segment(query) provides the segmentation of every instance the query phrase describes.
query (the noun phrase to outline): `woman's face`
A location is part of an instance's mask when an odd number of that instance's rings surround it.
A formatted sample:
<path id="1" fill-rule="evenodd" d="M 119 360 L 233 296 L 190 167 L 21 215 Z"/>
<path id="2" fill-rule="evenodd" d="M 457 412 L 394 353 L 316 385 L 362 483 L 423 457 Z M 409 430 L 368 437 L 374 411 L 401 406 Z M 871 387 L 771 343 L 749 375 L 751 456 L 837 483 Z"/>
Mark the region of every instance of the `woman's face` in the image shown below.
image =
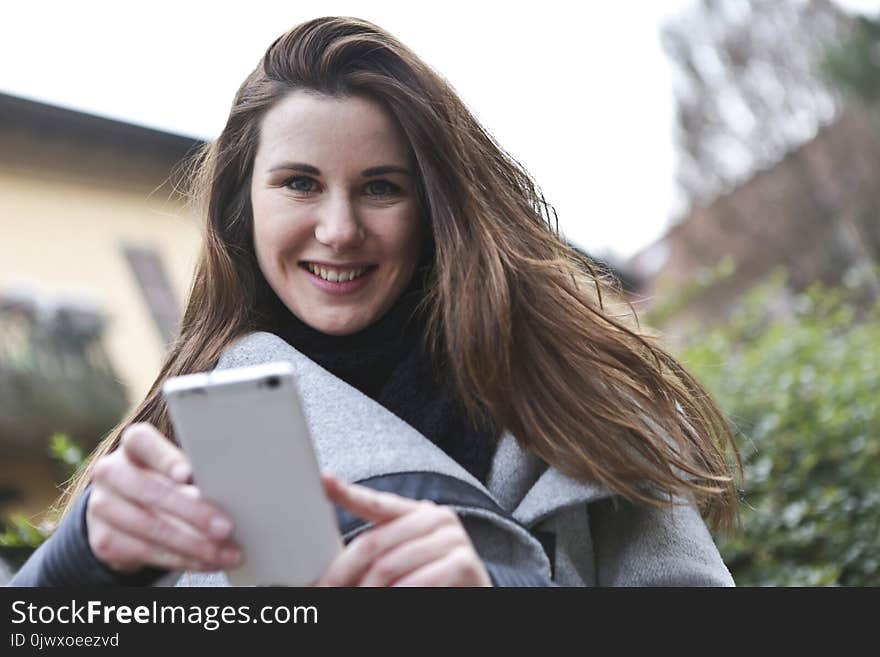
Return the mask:
<path id="1" fill-rule="evenodd" d="M 343 335 L 354 333 L 377 321 L 394 304 L 413 276 L 419 258 L 422 234 L 413 164 L 408 145 L 393 117 L 376 101 L 363 97 L 335 98 L 304 91 L 293 91 L 266 113 L 262 122 L 251 185 L 255 249 L 259 266 L 268 283 L 290 311 L 308 325 L 326 334 Z"/>

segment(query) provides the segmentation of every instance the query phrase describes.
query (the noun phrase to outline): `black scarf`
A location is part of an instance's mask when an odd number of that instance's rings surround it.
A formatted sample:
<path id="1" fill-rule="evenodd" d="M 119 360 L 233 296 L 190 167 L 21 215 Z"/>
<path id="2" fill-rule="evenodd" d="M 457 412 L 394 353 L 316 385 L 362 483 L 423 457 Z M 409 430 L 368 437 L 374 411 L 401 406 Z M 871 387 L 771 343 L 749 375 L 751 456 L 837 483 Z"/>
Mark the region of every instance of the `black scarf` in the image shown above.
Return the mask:
<path id="1" fill-rule="evenodd" d="M 482 482 L 486 482 L 498 436 L 498 430 L 488 422 L 473 422 L 469 420 L 448 372 L 444 367 L 435 367 L 430 356 L 423 347 L 424 317 L 417 307 L 428 279 L 426 268 L 422 267 L 394 305 L 381 319 L 355 334 L 343 336 L 327 335 L 310 327 L 291 313 L 278 300 L 276 320 L 279 335 L 295 348 L 326 369 L 362 392 L 411 425 Z"/>

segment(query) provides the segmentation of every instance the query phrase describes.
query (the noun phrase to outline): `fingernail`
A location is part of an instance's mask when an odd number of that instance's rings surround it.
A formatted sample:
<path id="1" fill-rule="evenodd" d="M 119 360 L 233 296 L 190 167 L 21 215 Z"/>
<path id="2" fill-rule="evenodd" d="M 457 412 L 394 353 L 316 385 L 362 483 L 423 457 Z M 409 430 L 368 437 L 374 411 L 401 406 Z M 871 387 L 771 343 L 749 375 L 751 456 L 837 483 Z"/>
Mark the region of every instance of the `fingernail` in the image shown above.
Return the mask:
<path id="1" fill-rule="evenodd" d="M 222 538 L 228 535 L 232 528 L 231 522 L 223 516 L 215 516 L 211 519 L 209 528 L 211 533 L 218 538 Z"/>
<path id="2" fill-rule="evenodd" d="M 191 474 L 191 469 L 186 463 L 179 463 L 173 467 L 171 473 L 172 478 L 182 483 L 185 483 L 189 481 Z"/>

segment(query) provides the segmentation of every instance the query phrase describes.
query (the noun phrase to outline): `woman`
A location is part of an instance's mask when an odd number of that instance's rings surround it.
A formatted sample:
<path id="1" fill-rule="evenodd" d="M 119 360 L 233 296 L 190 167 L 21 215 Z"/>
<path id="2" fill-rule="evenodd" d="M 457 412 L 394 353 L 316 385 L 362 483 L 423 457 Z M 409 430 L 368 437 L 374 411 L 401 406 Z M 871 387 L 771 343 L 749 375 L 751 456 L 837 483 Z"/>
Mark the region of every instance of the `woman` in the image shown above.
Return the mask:
<path id="1" fill-rule="evenodd" d="M 738 503 L 729 456 L 738 458 L 728 427 L 704 390 L 668 354 L 604 307 L 602 293 L 610 286 L 551 229 L 544 201 L 526 173 L 494 143 L 446 83 L 393 37 L 366 21 L 327 17 L 303 23 L 275 41 L 235 97 L 227 126 L 198 163 L 197 193 L 207 223 L 205 243 L 177 341 L 146 399 L 103 442 L 69 490 L 61 527 L 21 570 L 12 584 L 153 583 L 166 571 L 190 570 L 190 583 L 218 583 L 214 572 L 241 562 L 230 518 L 201 497 L 174 437 L 159 391 L 167 376 L 284 358 L 296 365 L 323 468 L 364 484 L 354 486 L 327 474 L 324 484 L 340 515 L 348 545 L 317 583 L 331 585 L 732 584 L 700 515 L 717 527 L 733 526 Z"/>

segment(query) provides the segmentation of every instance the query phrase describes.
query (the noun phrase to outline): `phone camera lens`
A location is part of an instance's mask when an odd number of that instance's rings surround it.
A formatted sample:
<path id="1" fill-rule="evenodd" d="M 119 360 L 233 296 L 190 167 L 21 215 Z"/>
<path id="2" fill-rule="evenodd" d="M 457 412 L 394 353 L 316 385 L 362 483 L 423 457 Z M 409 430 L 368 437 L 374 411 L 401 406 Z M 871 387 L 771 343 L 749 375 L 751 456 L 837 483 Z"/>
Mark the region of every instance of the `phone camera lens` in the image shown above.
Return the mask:
<path id="1" fill-rule="evenodd" d="M 276 376 L 272 376 L 267 378 L 265 382 L 268 388 L 277 388 L 280 384 L 280 378 Z"/>

